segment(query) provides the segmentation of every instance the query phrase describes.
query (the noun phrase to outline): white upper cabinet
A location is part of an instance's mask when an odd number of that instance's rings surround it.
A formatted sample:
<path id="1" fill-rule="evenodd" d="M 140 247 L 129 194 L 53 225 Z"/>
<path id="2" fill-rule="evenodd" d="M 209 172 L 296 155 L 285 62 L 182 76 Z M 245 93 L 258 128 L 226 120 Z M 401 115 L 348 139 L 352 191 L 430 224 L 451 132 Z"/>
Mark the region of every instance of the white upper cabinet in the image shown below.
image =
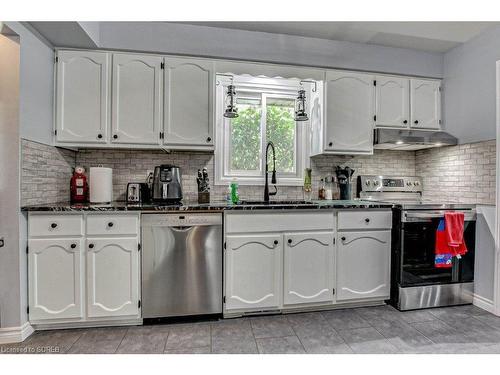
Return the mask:
<path id="1" fill-rule="evenodd" d="M 367 299 L 371 298 L 375 299 L 385 299 L 389 298 L 390 292 L 390 264 L 391 242 L 391 230 L 383 231 L 343 232 L 338 232 L 337 259 L 337 301 L 342 301 Z"/>
<path id="2" fill-rule="evenodd" d="M 146 56 L 135 54 L 113 54 L 112 117 L 112 134 L 111 139 L 112 143 L 139 144 L 159 144 L 161 123 L 162 87 L 163 78 L 161 72 L 162 57 L 156 56 Z"/>
<path id="3" fill-rule="evenodd" d="M 125 316 L 137 316 L 139 312 L 139 291 L 140 287 L 139 274 L 139 255 L 137 238 L 87 238 L 87 316 L 91 318 Z"/>
<path id="4" fill-rule="evenodd" d="M 410 86 L 411 108 L 411 120 L 410 125 L 412 128 L 431 129 L 440 129 L 441 119 L 441 91 L 440 93 L 441 80 L 410 79 Z"/>
<path id="5" fill-rule="evenodd" d="M 225 310 L 234 310 L 243 309 L 247 310 L 278 309 L 280 304 L 282 265 L 282 236 L 278 234 L 258 235 L 232 235 L 226 237 L 225 278 L 225 293 L 226 297 Z"/>
<path id="6" fill-rule="evenodd" d="M 405 128 L 409 127 L 409 106 L 410 102 L 409 97 L 409 78 L 385 76 L 376 76 L 376 117 L 375 126 L 380 127 Z"/>
<path id="7" fill-rule="evenodd" d="M 213 109 L 214 85 L 213 62 L 202 60 L 166 57 L 165 62 L 165 96 L 164 135 L 163 144 L 177 146 L 196 146 L 204 148 L 213 146 Z"/>
<path id="8" fill-rule="evenodd" d="M 82 240 L 78 238 L 73 239 L 37 239 L 29 240 L 29 253 L 28 257 L 29 275 L 29 304 L 30 308 L 29 315 L 30 321 L 58 319 L 74 319 L 83 317 L 82 302 L 81 253 Z"/>
<path id="9" fill-rule="evenodd" d="M 102 52 L 82 51 L 58 51 L 57 56 L 56 116 L 56 142 L 87 144 L 92 143 L 106 143 L 108 139 L 109 111 L 109 86 L 110 54 Z"/>
<path id="10" fill-rule="evenodd" d="M 336 71 L 327 71 L 326 76 L 326 120 L 324 146 L 325 152 L 352 154 L 371 154 L 373 150 L 373 132 L 375 109 L 375 96 L 374 75 L 366 74 Z"/>
<path id="11" fill-rule="evenodd" d="M 284 253 L 284 305 L 294 304 L 315 303 L 333 303 L 334 259 L 333 232 L 311 232 L 307 233 L 294 233 L 285 235 Z"/>

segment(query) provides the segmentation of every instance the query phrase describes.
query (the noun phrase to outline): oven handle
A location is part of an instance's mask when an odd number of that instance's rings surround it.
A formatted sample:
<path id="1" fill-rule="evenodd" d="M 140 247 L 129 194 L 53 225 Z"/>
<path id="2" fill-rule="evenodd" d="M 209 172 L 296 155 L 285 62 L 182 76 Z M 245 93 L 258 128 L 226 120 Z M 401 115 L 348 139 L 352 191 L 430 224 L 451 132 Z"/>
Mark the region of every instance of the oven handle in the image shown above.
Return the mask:
<path id="1" fill-rule="evenodd" d="M 441 211 L 404 211 L 402 217 L 402 222 L 424 222 L 432 220 L 430 219 L 443 218 L 444 220 L 445 211 L 439 210 Z M 476 221 L 476 211 L 465 211 L 464 214 L 464 221 Z"/>

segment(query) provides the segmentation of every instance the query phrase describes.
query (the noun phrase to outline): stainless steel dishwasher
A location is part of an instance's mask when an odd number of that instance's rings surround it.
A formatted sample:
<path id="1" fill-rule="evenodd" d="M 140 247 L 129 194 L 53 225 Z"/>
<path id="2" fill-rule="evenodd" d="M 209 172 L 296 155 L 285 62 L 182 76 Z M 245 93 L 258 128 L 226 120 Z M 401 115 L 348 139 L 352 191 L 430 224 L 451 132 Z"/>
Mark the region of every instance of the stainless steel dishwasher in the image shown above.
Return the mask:
<path id="1" fill-rule="evenodd" d="M 218 213 L 202 214 L 194 213 L 190 214 L 142 214 L 142 308 L 143 318 L 157 318 L 181 316 L 211 314 L 218 314 L 222 312 L 222 215 Z"/>

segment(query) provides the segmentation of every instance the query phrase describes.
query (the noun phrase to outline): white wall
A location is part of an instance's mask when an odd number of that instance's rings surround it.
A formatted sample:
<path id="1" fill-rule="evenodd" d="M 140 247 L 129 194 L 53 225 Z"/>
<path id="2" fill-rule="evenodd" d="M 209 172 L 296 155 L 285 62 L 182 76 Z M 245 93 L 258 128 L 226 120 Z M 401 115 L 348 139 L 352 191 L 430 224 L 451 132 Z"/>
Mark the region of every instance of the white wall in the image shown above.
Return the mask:
<path id="1" fill-rule="evenodd" d="M 20 207 L 20 158 L 19 121 L 19 47 L 18 43 L 0 34 L 0 171 L 0 236 L 5 237 L 5 246 L 0 249 L 0 328 L 21 326 L 24 322 L 22 310 L 22 294 L 27 292 L 20 284 L 27 284 L 21 278 L 20 271 L 22 267 L 26 267 L 19 245 L 19 223 L 18 218 Z"/>
<path id="2" fill-rule="evenodd" d="M 434 77 L 442 77 L 442 54 L 363 44 L 267 33 L 160 22 L 100 22 L 100 47 L 104 49 L 117 49 L 191 55 L 279 63 L 383 72 Z"/>
<path id="3" fill-rule="evenodd" d="M 483 301 L 489 302 L 493 305 L 494 293 L 495 252 L 495 240 L 494 235 L 496 227 L 495 216 L 496 206 L 477 206 L 476 241 L 475 272 L 475 295 Z"/>
<path id="4" fill-rule="evenodd" d="M 54 52 L 53 48 L 43 42 L 24 26 L 18 22 L 7 22 L 6 24 L 15 32 L 20 36 L 20 137 L 26 139 L 46 144 L 52 144 L 54 79 L 53 81 L 54 63 Z"/>
<path id="5" fill-rule="evenodd" d="M 458 138 L 460 143 L 465 143 L 496 138 L 496 124 L 495 120 L 496 112 L 495 101 L 496 93 L 495 62 L 500 59 L 500 27 L 495 27 L 488 30 L 464 44 L 453 49 L 444 55 L 444 117 L 446 129 Z"/>

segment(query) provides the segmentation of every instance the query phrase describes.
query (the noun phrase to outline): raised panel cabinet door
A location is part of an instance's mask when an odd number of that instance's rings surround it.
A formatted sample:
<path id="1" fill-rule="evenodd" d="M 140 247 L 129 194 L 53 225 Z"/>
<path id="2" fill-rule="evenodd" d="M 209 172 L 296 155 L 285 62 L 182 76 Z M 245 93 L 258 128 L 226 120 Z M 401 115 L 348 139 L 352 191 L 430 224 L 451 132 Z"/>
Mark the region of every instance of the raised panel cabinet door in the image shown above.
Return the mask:
<path id="1" fill-rule="evenodd" d="M 165 134 L 163 142 L 170 145 L 189 146 L 213 146 L 213 109 L 214 85 L 213 62 L 191 59 L 165 58 L 165 105 L 164 126 Z"/>
<path id="2" fill-rule="evenodd" d="M 280 297 L 281 289 L 282 261 L 282 235 L 270 234 L 268 235 L 232 235 L 226 237 L 225 264 L 225 293 L 226 297 L 225 306 L 226 310 L 247 309 L 279 309 L 281 301 Z"/>
<path id="3" fill-rule="evenodd" d="M 100 239 L 88 238 L 86 242 L 87 262 L 87 314 L 89 318 L 124 316 L 137 316 L 139 312 L 139 255 L 137 238 L 116 238 Z"/>
<path id="4" fill-rule="evenodd" d="M 441 90 L 440 92 L 441 81 L 435 80 L 427 80 L 411 79 L 410 83 L 411 113 L 411 121 L 410 125 L 412 128 L 433 129 L 440 129 L 441 109 Z"/>
<path id="5" fill-rule="evenodd" d="M 82 289 L 83 285 L 81 271 L 82 239 L 69 239 L 35 239 L 29 240 L 28 262 L 29 300 L 29 321 L 35 321 L 57 319 L 74 319 L 83 317 L 82 306 Z"/>
<path id="6" fill-rule="evenodd" d="M 375 95 L 374 76 L 368 74 L 328 71 L 326 77 L 326 124 L 325 151 L 348 153 L 362 153 L 369 154 L 373 152 L 373 133 L 375 109 Z"/>
<path id="7" fill-rule="evenodd" d="M 376 82 L 376 119 L 375 123 L 376 127 L 384 127 L 405 128 L 409 127 L 409 79 L 407 78 L 383 76 L 378 76 L 375 78 Z"/>
<path id="8" fill-rule="evenodd" d="M 138 144 L 158 144 L 160 139 L 162 94 L 162 86 L 163 78 L 161 72 L 162 57 L 154 56 L 146 56 L 134 54 L 113 54 L 112 124 L 112 132 L 111 141 L 115 143 Z"/>
<path id="9" fill-rule="evenodd" d="M 391 241 L 391 231 L 367 231 L 365 232 L 339 232 L 337 246 L 337 301 L 356 300 L 371 298 L 388 299 L 390 294 L 390 263 Z"/>
<path id="10" fill-rule="evenodd" d="M 284 252 L 284 304 L 319 303 L 333 302 L 334 266 L 334 259 L 333 232 L 312 232 L 310 233 L 297 233 L 285 235 Z"/>
<path id="11" fill-rule="evenodd" d="M 110 54 L 102 52 L 82 51 L 59 51 L 57 55 L 56 114 L 56 142 L 73 143 L 106 143 L 108 139 L 109 112 L 110 60 Z"/>

